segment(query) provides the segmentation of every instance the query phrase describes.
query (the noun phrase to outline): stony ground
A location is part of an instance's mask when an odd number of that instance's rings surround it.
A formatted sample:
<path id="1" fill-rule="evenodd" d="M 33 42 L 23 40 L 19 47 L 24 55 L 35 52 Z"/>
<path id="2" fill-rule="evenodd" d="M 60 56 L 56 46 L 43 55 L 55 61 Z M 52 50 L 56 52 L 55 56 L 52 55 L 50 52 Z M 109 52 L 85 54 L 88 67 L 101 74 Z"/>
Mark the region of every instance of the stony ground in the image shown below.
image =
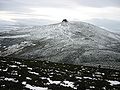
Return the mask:
<path id="1" fill-rule="evenodd" d="M 25 60 L 21 59 L 4 57 L 0 57 L 0 90 L 120 90 L 120 71 L 116 70 L 109 69 L 105 69 L 98 67 L 99 68 L 85 66 L 81 66 L 65 64 L 61 64 L 48 62 L 35 60 Z"/>

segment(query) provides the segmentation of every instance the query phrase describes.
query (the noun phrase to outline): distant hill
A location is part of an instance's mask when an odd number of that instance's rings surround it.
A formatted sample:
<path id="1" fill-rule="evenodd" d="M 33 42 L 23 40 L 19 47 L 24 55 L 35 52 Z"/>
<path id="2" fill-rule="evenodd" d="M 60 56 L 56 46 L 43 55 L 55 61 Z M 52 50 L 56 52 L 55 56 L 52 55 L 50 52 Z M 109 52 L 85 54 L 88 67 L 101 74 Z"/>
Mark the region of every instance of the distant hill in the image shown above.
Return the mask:
<path id="1" fill-rule="evenodd" d="M 106 67 L 120 69 L 120 35 L 111 32 L 88 23 L 84 22 L 79 22 L 69 21 L 67 22 L 62 22 L 54 24 L 41 26 L 37 26 L 19 29 L 15 31 L 13 31 L 7 32 L 3 34 L 1 32 L 0 41 L 0 56 L 7 56 L 21 58 L 30 59 L 43 60 L 47 60 L 52 62 L 56 62 L 74 64 L 96 66 L 100 65 L 104 67 Z"/>

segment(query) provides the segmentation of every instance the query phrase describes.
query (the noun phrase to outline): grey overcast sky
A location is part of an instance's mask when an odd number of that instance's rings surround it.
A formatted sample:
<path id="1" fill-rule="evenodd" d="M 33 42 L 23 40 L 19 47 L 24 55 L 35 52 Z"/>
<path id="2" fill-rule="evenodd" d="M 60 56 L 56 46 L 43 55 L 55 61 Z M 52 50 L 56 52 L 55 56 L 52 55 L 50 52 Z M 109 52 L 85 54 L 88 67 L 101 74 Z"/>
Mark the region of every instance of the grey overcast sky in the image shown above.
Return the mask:
<path id="1" fill-rule="evenodd" d="M 66 18 L 71 21 L 84 21 L 92 23 L 105 28 L 116 31 L 120 31 L 120 0 L 0 0 L 0 24 L 3 22 L 15 23 L 24 24 L 28 24 L 41 25 L 46 24 L 59 22 L 64 18 Z"/>

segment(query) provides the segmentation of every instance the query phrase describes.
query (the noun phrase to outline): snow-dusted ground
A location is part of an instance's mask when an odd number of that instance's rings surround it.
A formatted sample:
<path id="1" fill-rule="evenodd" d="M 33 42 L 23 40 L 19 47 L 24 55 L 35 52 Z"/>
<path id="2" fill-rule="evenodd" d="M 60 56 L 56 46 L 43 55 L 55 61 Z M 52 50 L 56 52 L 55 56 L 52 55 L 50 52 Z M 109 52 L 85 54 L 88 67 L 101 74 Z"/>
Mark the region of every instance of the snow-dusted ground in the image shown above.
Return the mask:
<path id="1" fill-rule="evenodd" d="M 66 64 L 53 63 L 49 62 L 45 62 L 37 60 L 26 60 L 14 58 L 0 57 L 0 88 L 1 90 L 6 89 L 14 90 L 18 89 L 23 90 L 23 89 L 34 90 L 120 90 L 120 71 L 116 70 L 99 68 L 83 66 L 72 65 Z"/>
<path id="2" fill-rule="evenodd" d="M 87 65 L 91 66 L 92 65 L 96 66 L 95 65 L 99 64 L 103 67 L 109 67 L 117 69 L 120 69 L 120 37 L 119 35 L 112 32 L 106 31 L 108 30 L 103 29 L 91 24 L 83 22 L 75 22 L 69 21 L 71 22 L 62 22 L 54 24 L 41 26 L 36 26 L 25 28 L 18 29 L 2 33 L 0 33 L 0 56 L 9 56 L 27 59 L 47 60 L 53 62 L 68 63 L 72 64 Z"/>

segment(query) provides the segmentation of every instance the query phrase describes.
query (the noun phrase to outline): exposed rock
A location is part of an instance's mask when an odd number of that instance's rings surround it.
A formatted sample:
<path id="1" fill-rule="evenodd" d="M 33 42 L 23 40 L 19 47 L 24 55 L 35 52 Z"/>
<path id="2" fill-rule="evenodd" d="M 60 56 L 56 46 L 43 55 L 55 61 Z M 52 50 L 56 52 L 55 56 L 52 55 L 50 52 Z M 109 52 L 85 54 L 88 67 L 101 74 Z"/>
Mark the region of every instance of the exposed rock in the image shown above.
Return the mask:
<path id="1" fill-rule="evenodd" d="M 63 19 L 62 23 L 63 22 L 68 22 L 68 20 L 67 19 Z"/>

